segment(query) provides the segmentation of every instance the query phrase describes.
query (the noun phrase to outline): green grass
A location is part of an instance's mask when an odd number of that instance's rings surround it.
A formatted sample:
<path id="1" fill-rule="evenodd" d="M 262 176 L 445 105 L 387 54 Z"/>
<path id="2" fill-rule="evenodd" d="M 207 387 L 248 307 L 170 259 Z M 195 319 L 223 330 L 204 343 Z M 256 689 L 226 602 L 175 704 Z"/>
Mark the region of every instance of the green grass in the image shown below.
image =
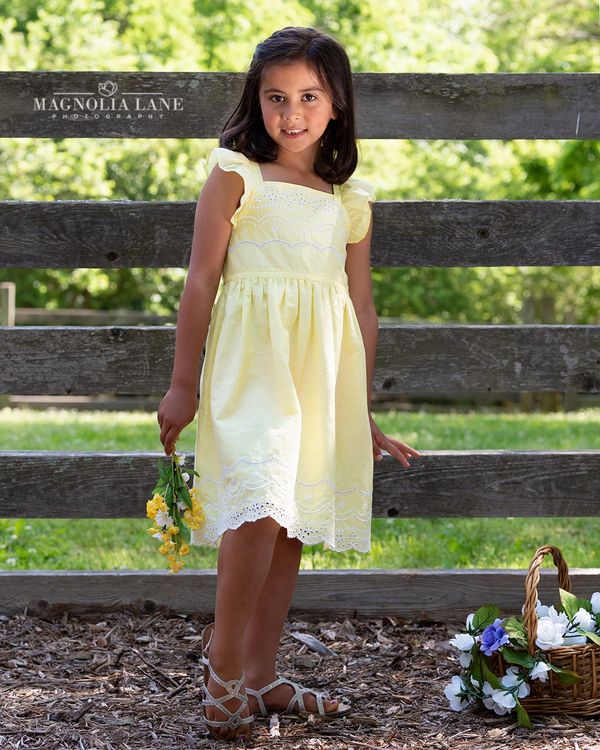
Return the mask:
<path id="1" fill-rule="evenodd" d="M 302 569 L 339 568 L 526 568 L 535 549 L 546 542 L 561 547 L 570 567 L 600 567 L 597 540 L 600 534 L 600 518 L 533 518 L 453 519 L 373 519 L 372 553 L 324 551 L 322 544 L 304 547 Z M 500 449 L 533 450 L 600 449 L 600 409 L 586 409 L 564 414 L 511 413 L 483 410 L 466 413 L 390 412 L 373 415 L 383 431 L 421 451 Z M 166 569 L 164 558 L 157 552 L 158 542 L 145 533 L 151 521 L 144 519 L 0 519 L 0 570 L 31 569 Z M 12 409 L 0 409 L 0 450 L 105 451 L 163 452 L 155 413 Z M 217 549 L 208 547 L 193 547 L 185 565 L 190 568 L 216 568 Z M 194 452 L 196 420 L 182 432 L 177 445 L 178 452 Z M 82 478 L 82 496 L 86 489 Z M 39 488 L 43 493 L 43 476 Z"/>

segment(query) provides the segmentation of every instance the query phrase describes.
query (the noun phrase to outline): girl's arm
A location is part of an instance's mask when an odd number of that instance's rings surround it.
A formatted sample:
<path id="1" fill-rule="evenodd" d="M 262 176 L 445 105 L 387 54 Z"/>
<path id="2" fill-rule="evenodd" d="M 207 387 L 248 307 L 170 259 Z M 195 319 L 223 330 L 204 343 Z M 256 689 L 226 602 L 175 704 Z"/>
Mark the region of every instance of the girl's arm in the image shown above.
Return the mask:
<path id="1" fill-rule="evenodd" d="M 161 428 L 160 439 L 168 456 L 172 453 L 180 433 L 195 417 L 197 406 L 197 388 L 199 373 L 200 356 L 206 341 L 212 309 L 221 277 L 232 228 L 230 220 L 240 201 L 244 186 L 242 177 L 237 172 L 226 172 L 216 165 L 211 172 L 199 196 L 195 213 L 192 247 L 188 271 L 178 310 L 173 370 L 170 387 L 158 406 L 157 419 Z"/>
<path id="2" fill-rule="evenodd" d="M 372 379 L 376 355 L 376 348 L 379 326 L 372 290 L 370 263 L 370 253 L 372 233 L 372 218 L 365 238 L 356 243 L 348 244 L 347 249 L 346 271 L 348 278 L 350 294 L 361 330 L 365 348 L 367 372 L 367 398 L 372 437 L 374 459 L 381 460 L 383 456 L 380 450 L 384 449 L 406 468 L 411 468 L 407 459 L 412 456 L 420 456 L 419 452 L 407 445 L 385 435 L 375 422 L 370 413 L 371 405 Z M 372 212 L 372 202 L 369 203 Z"/>
<path id="3" fill-rule="evenodd" d="M 358 242 L 347 245 L 347 258 L 345 268 L 348 277 L 349 291 L 361 330 L 365 348 L 367 372 L 367 400 L 369 412 L 371 407 L 372 377 L 375 362 L 378 331 L 378 320 L 373 297 L 370 264 L 370 253 L 372 234 L 372 218 L 368 230 L 364 238 Z M 372 211 L 372 202 L 369 203 Z"/>

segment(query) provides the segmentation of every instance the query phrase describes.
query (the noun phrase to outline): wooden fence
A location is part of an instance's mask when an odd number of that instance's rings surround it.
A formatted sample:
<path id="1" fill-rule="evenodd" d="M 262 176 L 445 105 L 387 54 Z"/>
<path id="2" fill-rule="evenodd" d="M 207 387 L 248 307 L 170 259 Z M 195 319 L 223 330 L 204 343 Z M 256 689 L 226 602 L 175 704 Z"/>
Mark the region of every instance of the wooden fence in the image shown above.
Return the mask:
<path id="1" fill-rule="evenodd" d="M 360 138 L 497 139 L 596 139 L 600 137 L 600 74 L 355 74 Z M 214 138 L 242 87 L 241 73 L 0 72 L 0 137 L 79 137 Z M 504 391 L 600 392 L 600 325 L 409 325 L 389 324 L 381 327 L 373 384 L 377 393 Z M 600 264 L 599 201 L 436 201 L 378 201 L 374 207 L 373 266 L 590 266 Z M 421 458 L 407 470 L 390 457 L 375 465 L 373 513 L 376 518 L 421 517 L 596 516 L 600 509 L 600 451 L 428 451 L 420 444 Z M 196 200 L 187 202 L 113 201 L 0 202 L 0 250 L 4 267 L 186 267 L 189 260 Z M 0 394 L 93 394 L 100 388 L 117 393 L 165 392 L 170 382 L 175 335 L 173 326 L 64 326 L 0 327 Z M 145 517 L 145 503 L 155 479 L 158 453 L 111 453 L 0 451 L 0 517 L 92 518 Z M 507 611 L 521 610 L 525 573 L 512 570 L 370 570 L 301 571 L 291 611 L 337 616 L 459 617 L 490 598 Z M 148 611 L 165 606 L 181 612 L 212 613 L 216 581 L 215 570 L 185 570 L 175 576 L 165 571 L 49 571 L 0 572 L 0 612 L 11 613 L 26 607 L 32 613 L 99 611 L 124 607 Z M 600 589 L 600 570 L 581 569 L 572 574 L 576 594 Z M 547 569 L 542 576 L 542 595 L 557 594 L 554 573 Z M 154 118 L 142 117 L 150 99 L 155 103 Z M 126 108 L 136 116 L 115 117 Z"/>

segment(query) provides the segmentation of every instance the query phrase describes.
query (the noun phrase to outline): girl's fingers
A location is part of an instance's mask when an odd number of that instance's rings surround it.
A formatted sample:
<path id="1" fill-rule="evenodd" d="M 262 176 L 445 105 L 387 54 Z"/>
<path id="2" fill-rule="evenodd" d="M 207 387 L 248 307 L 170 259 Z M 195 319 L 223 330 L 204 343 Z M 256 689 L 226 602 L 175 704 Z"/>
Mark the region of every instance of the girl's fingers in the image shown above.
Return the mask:
<path id="1" fill-rule="evenodd" d="M 179 433 L 177 429 L 172 427 L 166 434 L 165 439 L 161 441 L 165 449 L 166 456 L 170 456 L 174 449 Z"/>
<path id="2" fill-rule="evenodd" d="M 409 445 L 396 440 L 396 439 L 390 437 L 386 437 L 387 441 L 393 444 L 397 447 L 413 455 L 418 456 L 422 455 L 416 450 Z"/>
<path id="3" fill-rule="evenodd" d="M 413 454 L 416 455 L 420 455 L 418 452 L 406 445 L 392 438 L 388 438 L 382 433 L 381 445 L 378 444 L 378 449 L 383 448 L 395 458 L 400 461 L 405 468 L 412 468 L 407 459 Z"/>

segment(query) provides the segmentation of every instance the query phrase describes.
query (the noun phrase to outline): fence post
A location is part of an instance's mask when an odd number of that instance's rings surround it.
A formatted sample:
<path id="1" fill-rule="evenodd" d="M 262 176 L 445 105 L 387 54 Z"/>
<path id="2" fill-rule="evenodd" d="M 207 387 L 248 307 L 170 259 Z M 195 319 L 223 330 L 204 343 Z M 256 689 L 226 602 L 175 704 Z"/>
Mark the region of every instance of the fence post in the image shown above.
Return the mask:
<path id="1" fill-rule="evenodd" d="M 15 326 L 15 282 L 0 282 L 0 326 Z M 0 394 L 0 408 L 8 406 L 10 401 L 10 395 Z"/>

